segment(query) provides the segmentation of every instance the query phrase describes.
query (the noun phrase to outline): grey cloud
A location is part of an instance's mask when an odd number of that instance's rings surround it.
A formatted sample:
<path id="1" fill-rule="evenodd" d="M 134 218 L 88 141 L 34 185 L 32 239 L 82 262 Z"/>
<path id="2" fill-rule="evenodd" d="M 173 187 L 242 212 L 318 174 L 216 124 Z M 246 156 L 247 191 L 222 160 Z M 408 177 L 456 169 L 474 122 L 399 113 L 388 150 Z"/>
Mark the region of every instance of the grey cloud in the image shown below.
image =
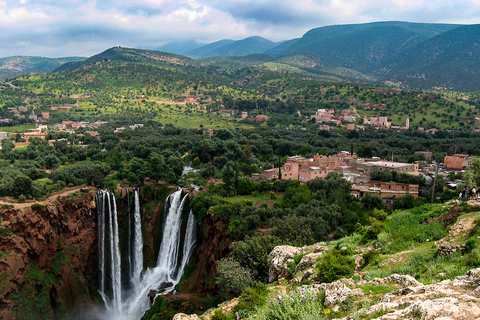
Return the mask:
<path id="1" fill-rule="evenodd" d="M 278 25 L 301 26 L 309 25 L 313 23 L 319 23 L 323 24 L 327 23 L 329 19 L 324 15 L 320 13 L 314 13 L 300 10 L 294 6 L 294 4 L 290 2 L 272 2 L 259 3 L 250 3 L 246 4 L 238 3 L 222 3 L 218 5 L 218 9 L 224 10 L 232 15 L 232 16 L 241 20 L 253 21 L 259 24 L 272 25 Z"/>

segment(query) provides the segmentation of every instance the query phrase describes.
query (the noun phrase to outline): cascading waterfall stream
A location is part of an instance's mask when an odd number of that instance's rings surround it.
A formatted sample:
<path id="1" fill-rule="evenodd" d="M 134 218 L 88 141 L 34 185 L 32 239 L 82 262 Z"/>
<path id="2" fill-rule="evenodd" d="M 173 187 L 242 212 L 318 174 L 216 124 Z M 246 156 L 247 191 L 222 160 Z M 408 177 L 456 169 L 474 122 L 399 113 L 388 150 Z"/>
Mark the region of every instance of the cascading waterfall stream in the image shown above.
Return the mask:
<path id="1" fill-rule="evenodd" d="M 108 314 L 105 319 L 125 319 L 132 320 L 141 318 L 150 305 L 149 294 L 153 293 L 164 294 L 172 292 L 182 277 L 184 268 L 190 258 L 195 245 L 196 223 L 192 213 L 184 214 L 184 208 L 188 195 L 182 196 L 181 189 L 169 195 L 166 201 L 161 245 L 158 254 L 156 267 L 144 270 L 143 259 L 143 240 L 140 209 L 139 190 L 134 189 L 134 214 L 126 216 L 128 220 L 127 226 L 134 229 L 126 233 L 133 238 L 128 240 L 129 245 L 126 251 L 129 256 L 125 259 L 129 265 L 130 272 L 122 275 L 130 281 L 122 281 L 120 248 L 119 247 L 119 227 L 115 199 L 113 194 L 100 189 L 97 194 L 98 213 L 99 263 L 100 278 L 99 291 L 105 304 Z M 131 286 L 127 288 L 121 286 L 126 283 Z"/>
<path id="2" fill-rule="evenodd" d="M 133 259 L 130 259 L 133 261 L 132 276 L 132 283 L 134 287 L 138 285 L 140 281 L 141 274 L 143 270 L 143 238 L 141 226 L 140 205 L 139 194 L 139 190 L 135 188 L 134 199 L 135 208 L 134 213 L 134 244 Z"/>

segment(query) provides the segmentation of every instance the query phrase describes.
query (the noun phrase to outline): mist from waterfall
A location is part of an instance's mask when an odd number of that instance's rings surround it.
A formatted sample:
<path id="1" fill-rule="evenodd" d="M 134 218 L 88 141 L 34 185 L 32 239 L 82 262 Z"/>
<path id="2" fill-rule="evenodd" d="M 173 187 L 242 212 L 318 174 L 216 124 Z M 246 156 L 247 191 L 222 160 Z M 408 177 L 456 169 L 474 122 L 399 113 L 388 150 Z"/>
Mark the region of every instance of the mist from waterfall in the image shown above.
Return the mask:
<path id="1" fill-rule="evenodd" d="M 113 193 L 100 189 L 97 194 L 98 219 L 99 265 L 99 292 L 105 305 L 107 313 L 104 319 L 118 319 L 133 320 L 140 319 L 151 304 L 149 294 L 165 294 L 173 292 L 182 277 L 184 268 L 188 262 L 195 246 L 196 223 L 192 211 L 185 215 L 184 208 L 188 195 L 182 196 L 181 190 L 171 193 L 166 200 L 164 211 L 164 221 L 162 229 L 162 238 L 155 268 L 144 268 L 143 243 L 139 192 L 137 188 L 134 192 L 134 207 L 133 214 L 128 213 L 126 226 L 130 229 L 125 234 L 129 237 L 126 253 L 129 257 L 121 257 L 119 243 L 119 227 L 115 199 Z M 122 268 L 122 261 L 127 262 L 128 267 Z M 128 272 L 121 273 L 125 268 Z M 127 281 L 121 277 L 128 277 Z"/>

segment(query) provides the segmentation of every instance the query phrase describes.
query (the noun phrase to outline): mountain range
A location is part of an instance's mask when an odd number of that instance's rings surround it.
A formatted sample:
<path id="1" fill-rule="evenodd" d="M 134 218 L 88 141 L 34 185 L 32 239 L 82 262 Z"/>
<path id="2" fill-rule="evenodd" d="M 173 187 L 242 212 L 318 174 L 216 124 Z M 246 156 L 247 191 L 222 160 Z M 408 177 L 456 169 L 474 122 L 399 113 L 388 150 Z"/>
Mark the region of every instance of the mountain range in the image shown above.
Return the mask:
<path id="1" fill-rule="evenodd" d="M 157 49 L 172 53 L 172 55 L 153 50 L 131 49 L 129 55 L 123 50 L 121 54 L 113 48 L 82 61 L 77 61 L 61 65 L 56 71 L 67 71 L 103 59 L 114 59 L 149 62 L 158 61 L 158 56 L 193 64 L 226 65 L 230 62 L 236 67 L 260 65 L 270 62 L 292 67 L 306 73 L 333 77 L 351 81 L 395 84 L 402 87 L 428 90 L 447 89 L 472 92 L 479 91 L 480 85 L 480 25 L 468 25 L 415 23 L 391 21 L 360 24 L 338 25 L 328 26 L 312 29 L 299 38 L 276 43 L 260 37 L 251 37 L 238 41 L 226 39 L 203 45 L 195 41 L 174 41 Z M 0 59 L 0 71 L 3 64 Z"/>

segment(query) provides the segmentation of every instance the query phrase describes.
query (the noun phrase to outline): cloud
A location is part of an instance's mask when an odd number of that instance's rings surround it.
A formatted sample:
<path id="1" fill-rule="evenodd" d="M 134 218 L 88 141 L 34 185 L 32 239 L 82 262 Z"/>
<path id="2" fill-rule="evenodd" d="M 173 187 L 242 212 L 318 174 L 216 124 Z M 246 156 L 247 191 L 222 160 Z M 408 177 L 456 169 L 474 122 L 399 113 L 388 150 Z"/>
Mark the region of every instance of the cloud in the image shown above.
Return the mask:
<path id="1" fill-rule="evenodd" d="M 65 0 L 0 0 L 0 56 L 16 55 L 20 54 L 53 56 L 78 55 L 92 55 L 115 45 L 135 47 L 140 46 L 157 47 L 170 41 L 191 39 L 207 42 L 211 42 L 222 39 L 242 39 L 254 35 L 258 35 L 274 41 L 285 40 L 301 36 L 310 29 L 332 24 L 355 23 L 395 20 L 418 22 L 463 23 L 480 23 L 480 0 L 440 0 L 434 1 L 416 0 L 224 0 Z"/>

